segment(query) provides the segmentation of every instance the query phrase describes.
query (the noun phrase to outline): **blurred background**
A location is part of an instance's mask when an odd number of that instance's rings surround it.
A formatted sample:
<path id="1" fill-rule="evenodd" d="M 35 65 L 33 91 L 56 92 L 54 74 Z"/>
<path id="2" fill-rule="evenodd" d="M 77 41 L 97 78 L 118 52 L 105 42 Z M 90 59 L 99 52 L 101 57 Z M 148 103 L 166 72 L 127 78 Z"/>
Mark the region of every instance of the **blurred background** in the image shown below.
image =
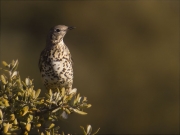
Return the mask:
<path id="1" fill-rule="evenodd" d="M 84 110 L 89 114 L 84 116 L 74 114 L 69 116 L 67 120 L 60 124 L 61 130 L 70 133 L 81 133 L 80 125 L 85 126 L 91 124 L 94 131 L 100 127 L 100 134 L 179 134 L 179 39 L 180 35 L 179 22 L 179 1 L 162 1 L 154 0 L 152 1 L 50 1 L 1 1 L 1 24 L 0 28 L 1 32 L 0 57 L 0 61 L 4 60 L 9 63 L 14 59 L 18 59 L 20 63 L 19 68 L 20 74 L 23 80 L 28 76 L 34 80 L 35 89 L 41 88 L 44 94 L 45 89 L 41 81 L 38 65 L 39 55 L 45 46 L 46 36 L 51 27 L 58 24 L 63 24 L 77 27 L 75 30 L 69 31 L 64 40 L 70 50 L 74 60 L 74 83 L 73 87 L 77 88 L 79 93 L 83 96 L 88 96 L 88 102 L 92 104 L 92 108 Z"/>

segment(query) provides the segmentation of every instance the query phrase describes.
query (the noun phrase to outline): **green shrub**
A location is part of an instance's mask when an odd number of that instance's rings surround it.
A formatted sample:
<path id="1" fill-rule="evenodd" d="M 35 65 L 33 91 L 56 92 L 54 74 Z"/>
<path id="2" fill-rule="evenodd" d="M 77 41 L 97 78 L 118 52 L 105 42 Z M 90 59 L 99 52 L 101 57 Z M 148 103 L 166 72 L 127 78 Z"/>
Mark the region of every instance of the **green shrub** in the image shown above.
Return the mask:
<path id="1" fill-rule="evenodd" d="M 9 134 L 18 135 L 20 134 L 27 135 L 31 133 L 34 128 L 38 134 L 43 135 L 61 135 L 57 132 L 59 131 L 59 127 L 56 123 L 60 120 L 65 118 L 73 112 L 82 115 L 88 114 L 82 109 L 91 107 L 91 104 L 87 103 L 87 97 L 82 97 L 78 94 L 76 89 L 72 89 L 68 94 L 63 87 L 60 91 L 57 87 L 57 92 L 53 92 L 50 90 L 46 93 L 46 97 L 39 97 L 41 91 L 40 89 L 34 90 L 33 80 L 26 78 L 24 82 L 21 79 L 18 71 L 17 70 L 18 64 L 18 60 L 14 61 L 14 60 L 9 64 L 5 63 L 7 62 L 2 61 L 3 67 L 1 69 L 3 72 L 0 77 L 0 134 L 8 135 Z M 83 131 L 84 135 L 90 135 L 92 130 L 91 125 L 88 125 L 86 130 L 82 127 L 81 127 Z M 95 134 L 100 130 L 98 129 L 94 134 Z M 60 133 L 63 135 L 65 133 Z"/>

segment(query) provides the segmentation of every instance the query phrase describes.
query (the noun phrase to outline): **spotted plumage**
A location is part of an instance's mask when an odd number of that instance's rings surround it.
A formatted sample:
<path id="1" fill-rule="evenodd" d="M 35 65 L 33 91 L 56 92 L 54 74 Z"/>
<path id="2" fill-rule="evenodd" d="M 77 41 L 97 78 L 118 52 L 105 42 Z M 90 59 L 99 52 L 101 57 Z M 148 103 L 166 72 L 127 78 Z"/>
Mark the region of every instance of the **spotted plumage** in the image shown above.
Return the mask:
<path id="1" fill-rule="evenodd" d="M 63 86 L 64 88 L 69 90 L 72 89 L 73 79 L 73 75 L 72 60 L 70 52 L 68 48 L 63 41 L 63 39 L 65 35 L 68 30 L 74 29 L 74 27 L 70 27 L 63 25 L 58 25 L 50 29 L 50 31 L 47 37 L 46 43 L 46 47 L 45 48 L 41 53 L 39 61 L 39 67 L 42 78 L 44 84 L 47 89 L 51 89 L 53 90 L 59 88 L 60 90 Z"/>

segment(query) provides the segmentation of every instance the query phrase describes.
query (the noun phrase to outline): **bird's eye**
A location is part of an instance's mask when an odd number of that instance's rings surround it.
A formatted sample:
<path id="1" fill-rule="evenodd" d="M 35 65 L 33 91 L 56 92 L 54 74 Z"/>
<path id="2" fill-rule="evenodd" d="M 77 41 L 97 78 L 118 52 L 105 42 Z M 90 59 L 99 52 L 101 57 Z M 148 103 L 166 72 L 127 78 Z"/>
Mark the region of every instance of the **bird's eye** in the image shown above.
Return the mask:
<path id="1" fill-rule="evenodd" d="M 60 29 L 57 29 L 54 31 L 59 32 L 60 32 Z"/>

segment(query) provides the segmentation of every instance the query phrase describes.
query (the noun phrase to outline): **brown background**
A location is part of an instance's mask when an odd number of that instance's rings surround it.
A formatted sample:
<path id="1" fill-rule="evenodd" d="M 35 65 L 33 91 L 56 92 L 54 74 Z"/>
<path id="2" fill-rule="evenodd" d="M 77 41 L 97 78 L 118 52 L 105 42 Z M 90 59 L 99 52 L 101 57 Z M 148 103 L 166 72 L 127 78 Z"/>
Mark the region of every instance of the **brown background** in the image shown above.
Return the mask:
<path id="1" fill-rule="evenodd" d="M 18 59 L 20 63 L 19 69 L 22 79 L 29 76 L 30 78 L 34 79 L 35 89 L 41 88 L 45 92 L 39 73 L 38 64 L 39 55 L 45 45 L 45 38 L 50 27 L 59 24 L 63 24 L 77 27 L 77 29 L 69 32 L 64 39 L 71 52 L 74 60 L 74 73 L 75 71 L 74 85 L 82 95 L 87 96 L 89 101 L 93 106 L 85 111 L 89 112 L 87 116 L 71 115 L 65 122 L 60 124 L 63 130 L 70 133 L 81 133 L 80 125 L 84 126 L 88 124 L 92 125 L 95 131 L 99 126 L 101 129 L 99 133 L 104 134 L 166 134 L 175 134 L 179 133 L 179 36 L 179 6 L 180 2 L 175 0 L 170 1 L 148 0 L 142 1 L 54 1 L 50 2 L 46 1 L 18 1 L 1 1 L 1 36 L 0 59 L 9 62 L 13 59 Z"/>

